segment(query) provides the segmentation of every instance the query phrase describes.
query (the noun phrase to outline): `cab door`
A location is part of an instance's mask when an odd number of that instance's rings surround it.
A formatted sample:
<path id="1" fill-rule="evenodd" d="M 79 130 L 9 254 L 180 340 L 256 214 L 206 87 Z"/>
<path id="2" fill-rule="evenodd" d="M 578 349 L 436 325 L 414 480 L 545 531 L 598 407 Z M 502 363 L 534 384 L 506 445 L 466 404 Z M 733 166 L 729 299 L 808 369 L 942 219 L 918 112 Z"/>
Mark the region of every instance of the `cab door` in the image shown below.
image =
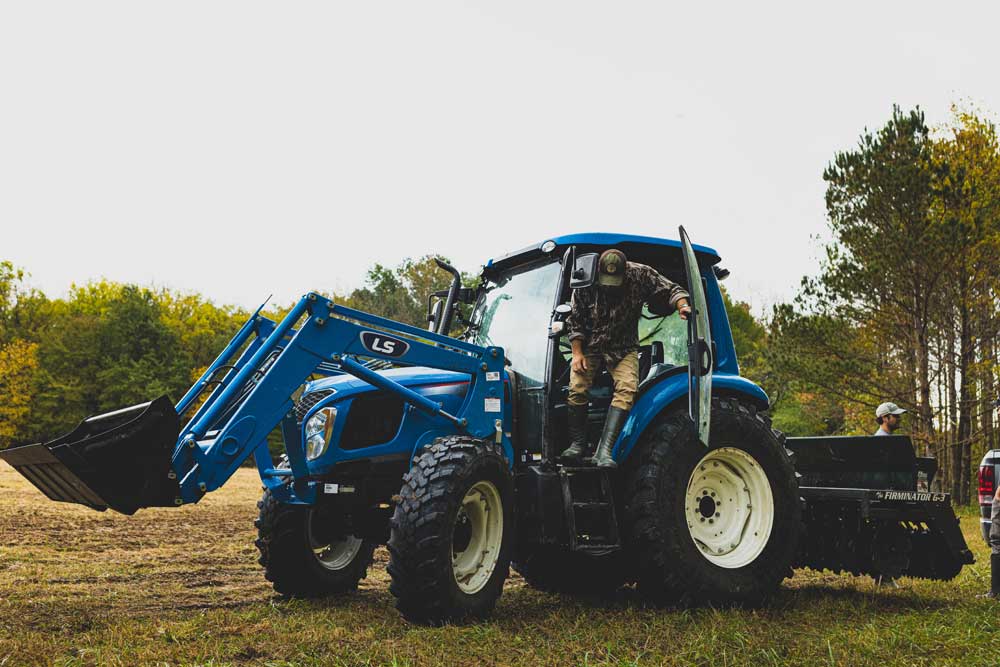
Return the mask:
<path id="1" fill-rule="evenodd" d="M 684 228 L 680 226 L 679 231 L 691 304 L 693 314 L 687 319 L 688 331 L 688 384 L 689 414 L 698 432 L 699 439 L 707 448 L 709 441 L 712 373 L 714 362 L 712 353 L 713 349 L 707 302 L 703 283 L 696 257 L 689 238 Z"/>

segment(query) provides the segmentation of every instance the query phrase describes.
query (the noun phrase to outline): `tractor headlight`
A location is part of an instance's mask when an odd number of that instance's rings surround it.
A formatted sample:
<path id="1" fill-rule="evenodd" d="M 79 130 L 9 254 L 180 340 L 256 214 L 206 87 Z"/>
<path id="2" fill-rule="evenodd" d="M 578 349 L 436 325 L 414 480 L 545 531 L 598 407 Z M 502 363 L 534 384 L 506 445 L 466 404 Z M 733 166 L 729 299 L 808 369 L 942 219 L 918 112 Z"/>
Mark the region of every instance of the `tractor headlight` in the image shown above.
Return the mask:
<path id="1" fill-rule="evenodd" d="M 308 419 L 305 425 L 306 454 L 307 460 L 314 460 L 323 454 L 328 446 L 333 430 L 337 415 L 337 409 L 333 407 L 326 407 L 321 409 Z"/>

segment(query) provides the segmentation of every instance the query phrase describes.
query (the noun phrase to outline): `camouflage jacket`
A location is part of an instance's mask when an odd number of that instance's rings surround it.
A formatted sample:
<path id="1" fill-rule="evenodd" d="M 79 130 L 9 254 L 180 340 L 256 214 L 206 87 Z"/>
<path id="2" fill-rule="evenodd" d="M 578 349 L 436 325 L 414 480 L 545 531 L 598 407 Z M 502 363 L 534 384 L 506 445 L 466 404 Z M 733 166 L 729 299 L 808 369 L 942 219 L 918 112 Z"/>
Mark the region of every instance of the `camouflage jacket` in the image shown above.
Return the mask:
<path id="1" fill-rule="evenodd" d="M 601 354 L 608 365 L 615 365 L 628 353 L 638 349 L 638 323 L 643 304 L 648 303 L 652 312 L 661 315 L 669 315 L 675 311 L 678 300 L 689 297 L 688 293 L 680 286 L 664 277 L 651 267 L 627 261 L 624 284 L 618 288 L 599 287 L 596 283 L 590 287 L 573 290 L 571 305 L 572 309 L 567 319 L 570 340 L 583 339 L 586 354 Z"/>

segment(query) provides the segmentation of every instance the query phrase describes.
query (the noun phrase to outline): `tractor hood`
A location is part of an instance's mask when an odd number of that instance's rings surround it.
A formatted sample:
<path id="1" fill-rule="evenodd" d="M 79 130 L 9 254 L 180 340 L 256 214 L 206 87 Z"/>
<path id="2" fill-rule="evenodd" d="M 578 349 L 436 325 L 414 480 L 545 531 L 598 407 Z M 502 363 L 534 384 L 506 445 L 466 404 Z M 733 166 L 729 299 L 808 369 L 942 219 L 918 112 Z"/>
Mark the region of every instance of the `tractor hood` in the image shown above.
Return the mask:
<path id="1" fill-rule="evenodd" d="M 381 374 L 407 387 L 416 387 L 434 384 L 443 384 L 469 381 L 469 375 L 462 373 L 419 366 L 413 367 L 395 368 L 379 372 Z M 374 389 L 372 385 L 360 379 L 350 375 L 345 374 L 333 376 L 310 382 L 306 384 L 304 393 L 308 393 L 321 390 L 334 390 L 342 397 Z"/>

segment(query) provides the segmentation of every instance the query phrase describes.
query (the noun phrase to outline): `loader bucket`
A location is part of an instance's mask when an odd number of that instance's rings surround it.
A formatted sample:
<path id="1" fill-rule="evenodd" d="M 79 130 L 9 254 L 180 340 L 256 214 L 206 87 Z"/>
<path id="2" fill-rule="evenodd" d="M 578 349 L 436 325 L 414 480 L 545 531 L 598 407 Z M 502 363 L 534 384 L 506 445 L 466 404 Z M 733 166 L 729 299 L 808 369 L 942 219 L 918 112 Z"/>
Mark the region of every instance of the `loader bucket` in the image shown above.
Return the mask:
<path id="1" fill-rule="evenodd" d="M 16 447 L 0 452 L 0 458 L 12 466 L 52 500 L 82 504 L 100 511 L 110 508 L 127 515 L 143 507 L 174 506 L 179 495 L 179 485 L 171 467 L 171 459 L 180 428 L 178 415 L 169 397 L 163 396 L 150 402 L 87 418 L 69 433 L 52 441 Z"/>

